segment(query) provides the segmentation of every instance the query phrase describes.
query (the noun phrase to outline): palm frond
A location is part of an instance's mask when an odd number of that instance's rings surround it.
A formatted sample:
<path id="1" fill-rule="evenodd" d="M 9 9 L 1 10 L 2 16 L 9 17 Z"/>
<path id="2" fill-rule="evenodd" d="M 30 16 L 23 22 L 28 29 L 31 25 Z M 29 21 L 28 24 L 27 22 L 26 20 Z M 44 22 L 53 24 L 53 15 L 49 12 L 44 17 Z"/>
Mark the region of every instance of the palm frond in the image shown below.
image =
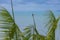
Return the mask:
<path id="1" fill-rule="evenodd" d="M 17 31 L 16 30 L 20 31 L 18 32 L 21 33 L 20 29 L 18 27 L 14 21 L 14 20 L 8 11 L 4 8 L 3 8 L 1 9 L 0 10 L 0 20 L 1 20 L 0 24 L 1 24 L 0 28 L 3 29 L 8 29 L 10 31 L 1 31 L 7 33 L 6 36 L 6 40 L 7 40 L 9 35 L 10 38 L 11 40 L 14 36 L 14 35 Z M 8 34 L 8 35 L 7 35 L 7 34 Z"/>
<path id="2" fill-rule="evenodd" d="M 50 12 L 50 16 L 49 14 L 50 19 L 48 23 L 48 25 L 49 29 L 47 30 L 49 30 L 47 36 L 47 40 L 55 40 L 55 31 L 57 27 L 58 22 L 60 18 L 60 16 L 57 20 L 55 17 L 53 12 L 51 10 Z"/>

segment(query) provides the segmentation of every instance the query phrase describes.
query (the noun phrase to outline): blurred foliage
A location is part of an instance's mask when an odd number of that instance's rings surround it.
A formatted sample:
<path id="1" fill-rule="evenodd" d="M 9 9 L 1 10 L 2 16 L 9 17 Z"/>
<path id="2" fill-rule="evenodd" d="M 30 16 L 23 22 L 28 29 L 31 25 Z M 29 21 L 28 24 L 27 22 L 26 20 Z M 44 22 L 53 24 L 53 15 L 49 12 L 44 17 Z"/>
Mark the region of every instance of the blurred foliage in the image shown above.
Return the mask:
<path id="1" fill-rule="evenodd" d="M 4 40 L 55 40 L 55 31 L 57 27 L 60 17 L 56 18 L 53 12 L 51 11 L 49 11 L 49 13 L 48 17 L 49 21 L 46 26 L 48 27 L 48 32 L 46 36 L 39 34 L 38 30 L 36 29 L 36 25 L 35 20 L 33 15 L 33 19 L 34 25 L 30 25 L 25 28 L 24 31 L 25 32 L 20 31 L 19 27 L 17 25 L 14 20 L 14 18 L 12 18 L 12 17 L 8 11 L 4 8 L 2 8 L 4 7 L 0 8 L 0 30 L 1 28 L 0 33 L 4 33 L 1 35 L 4 37 L 0 37 Z"/>

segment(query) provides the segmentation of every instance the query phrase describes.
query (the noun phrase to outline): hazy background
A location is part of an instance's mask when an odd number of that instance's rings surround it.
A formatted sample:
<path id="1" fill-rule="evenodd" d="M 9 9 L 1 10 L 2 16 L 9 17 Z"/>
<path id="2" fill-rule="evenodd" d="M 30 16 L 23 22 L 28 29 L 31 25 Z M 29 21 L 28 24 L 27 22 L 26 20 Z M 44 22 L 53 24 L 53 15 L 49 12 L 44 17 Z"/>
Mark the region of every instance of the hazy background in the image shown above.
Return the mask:
<path id="1" fill-rule="evenodd" d="M 38 30 L 40 34 L 45 35 L 46 35 L 47 29 L 46 27 L 45 29 L 45 24 L 48 22 L 45 22 L 49 19 L 46 18 L 47 14 L 46 16 L 47 12 L 47 10 L 52 10 L 54 13 L 56 17 L 60 16 L 60 0 L 13 0 L 14 9 L 15 15 L 15 20 L 17 24 L 21 30 L 22 32 L 23 30 L 26 26 L 31 25 L 33 24 L 32 15 L 33 12 L 35 15 L 35 19 L 37 27 Z M 0 6 L 2 6 L 6 8 L 10 13 L 12 15 L 11 11 L 11 7 L 10 0 L 0 0 Z M 60 27 L 57 28 L 58 30 L 56 30 L 56 39 L 59 40 L 60 40 L 60 35 L 59 37 L 60 32 L 58 31 L 60 31 L 59 28 Z M 46 19 L 47 20 L 45 20 L 45 19 Z"/>

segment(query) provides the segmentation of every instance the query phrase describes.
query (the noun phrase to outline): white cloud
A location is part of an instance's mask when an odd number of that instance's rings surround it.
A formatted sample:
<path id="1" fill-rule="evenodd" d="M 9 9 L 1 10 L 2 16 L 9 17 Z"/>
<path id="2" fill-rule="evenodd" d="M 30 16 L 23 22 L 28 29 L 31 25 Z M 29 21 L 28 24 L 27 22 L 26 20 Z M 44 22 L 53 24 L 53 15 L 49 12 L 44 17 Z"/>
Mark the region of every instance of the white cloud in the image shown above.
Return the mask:
<path id="1" fill-rule="evenodd" d="M 43 4 L 39 5 L 39 4 L 30 3 L 28 4 L 23 5 L 25 4 L 18 4 L 14 6 L 14 10 L 17 11 L 43 11 L 51 9 L 51 10 L 55 10 L 55 11 L 60 9 L 60 5 L 51 5 Z"/>
<path id="2" fill-rule="evenodd" d="M 49 8 L 45 5 L 40 5 L 32 3 L 27 4 L 23 5 L 25 4 L 18 4 L 14 6 L 14 9 L 17 11 L 36 11 L 47 10 Z"/>
<path id="3" fill-rule="evenodd" d="M 45 2 L 48 4 L 56 4 L 54 5 L 58 4 L 56 5 L 60 4 L 60 0 L 49 0 Z"/>

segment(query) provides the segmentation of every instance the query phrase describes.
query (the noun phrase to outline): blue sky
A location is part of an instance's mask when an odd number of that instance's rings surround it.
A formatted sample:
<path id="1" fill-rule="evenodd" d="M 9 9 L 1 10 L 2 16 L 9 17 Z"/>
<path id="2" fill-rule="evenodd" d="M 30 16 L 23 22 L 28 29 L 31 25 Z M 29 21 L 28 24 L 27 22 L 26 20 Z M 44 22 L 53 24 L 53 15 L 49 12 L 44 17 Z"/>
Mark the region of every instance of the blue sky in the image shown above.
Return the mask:
<path id="1" fill-rule="evenodd" d="M 60 16 L 60 0 L 13 0 L 14 9 L 15 15 L 15 20 L 17 24 L 20 28 L 21 29 L 22 29 L 26 26 L 33 24 L 32 18 L 31 14 L 34 13 L 35 15 L 35 19 L 37 26 L 37 30 L 38 28 L 39 34 L 40 32 L 42 35 L 43 32 L 46 33 L 44 32 L 46 29 L 46 27 L 44 31 L 44 28 L 44 25 L 42 24 L 46 24 L 43 22 L 45 22 L 45 18 L 47 18 L 43 15 L 46 14 L 48 10 L 52 10 L 57 18 L 57 16 Z M 11 9 L 10 0 L 0 0 L 0 6 L 2 6 L 6 8 L 11 14 L 12 16 Z M 60 37 L 58 35 L 59 31 L 58 29 L 56 33 L 58 37 L 55 39 L 59 40 Z M 39 30 L 43 30 L 43 31 L 40 31 Z M 43 35 L 45 35 L 44 33 Z"/>
<path id="2" fill-rule="evenodd" d="M 15 11 L 43 11 L 43 10 L 45 11 L 45 10 L 54 10 L 54 11 L 59 11 L 60 10 L 59 6 L 60 7 L 60 0 L 17 0 L 17 1 L 16 0 L 13 0 L 13 3 L 14 3 L 14 8 L 15 8 Z M 10 7 L 10 0 L 4 0 L 4 1 L 0 0 L 0 5 L 5 6 L 8 9 L 11 9 L 11 8 L 9 8 Z M 8 8 L 7 7 L 8 7 Z"/>

